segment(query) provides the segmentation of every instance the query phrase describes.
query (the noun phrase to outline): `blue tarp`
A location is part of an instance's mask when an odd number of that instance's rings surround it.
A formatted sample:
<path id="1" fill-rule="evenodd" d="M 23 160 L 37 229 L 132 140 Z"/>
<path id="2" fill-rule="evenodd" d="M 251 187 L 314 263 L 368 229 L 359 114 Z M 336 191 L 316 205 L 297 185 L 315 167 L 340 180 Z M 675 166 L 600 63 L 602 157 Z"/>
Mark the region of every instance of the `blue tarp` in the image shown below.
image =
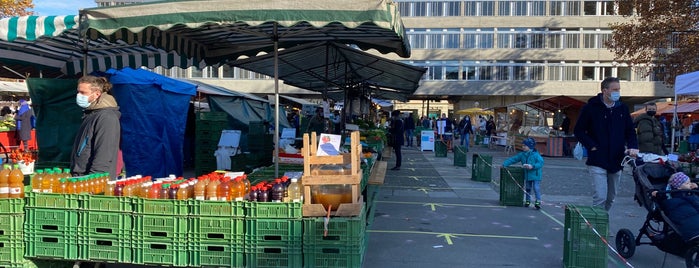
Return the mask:
<path id="1" fill-rule="evenodd" d="M 156 178 L 174 174 L 179 175 L 183 174 L 183 148 L 184 134 L 190 97 L 196 94 L 196 86 L 141 69 L 124 68 L 120 70 L 111 69 L 106 72 L 113 86 L 112 93 L 119 104 L 121 113 L 121 127 L 122 131 L 121 146 L 125 166 L 127 174 L 132 175 L 141 174 L 150 175 Z"/>

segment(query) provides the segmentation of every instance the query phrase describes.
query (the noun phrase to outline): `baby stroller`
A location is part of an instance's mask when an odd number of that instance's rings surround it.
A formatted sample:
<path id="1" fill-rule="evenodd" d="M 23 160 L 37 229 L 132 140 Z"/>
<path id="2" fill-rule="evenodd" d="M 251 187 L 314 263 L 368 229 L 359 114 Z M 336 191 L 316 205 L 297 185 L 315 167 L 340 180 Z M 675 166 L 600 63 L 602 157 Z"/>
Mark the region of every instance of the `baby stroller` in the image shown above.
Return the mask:
<path id="1" fill-rule="evenodd" d="M 651 195 L 652 190 L 664 191 L 666 187 L 668 180 L 672 174 L 681 170 L 668 163 L 637 163 L 639 160 L 629 162 L 633 169 L 633 176 L 635 183 L 635 191 L 634 198 L 640 206 L 645 208 L 648 212 L 645 221 L 639 230 L 639 235 L 635 237 L 630 229 L 620 229 L 617 233 L 615 240 L 617 250 L 622 257 L 629 258 L 633 256 L 636 246 L 647 244 L 656 246 L 662 251 L 685 258 L 686 267 L 699 267 L 699 239 L 693 239 L 689 241 L 685 241 L 680 234 L 675 226 L 662 210 L 660 205 Z"/>

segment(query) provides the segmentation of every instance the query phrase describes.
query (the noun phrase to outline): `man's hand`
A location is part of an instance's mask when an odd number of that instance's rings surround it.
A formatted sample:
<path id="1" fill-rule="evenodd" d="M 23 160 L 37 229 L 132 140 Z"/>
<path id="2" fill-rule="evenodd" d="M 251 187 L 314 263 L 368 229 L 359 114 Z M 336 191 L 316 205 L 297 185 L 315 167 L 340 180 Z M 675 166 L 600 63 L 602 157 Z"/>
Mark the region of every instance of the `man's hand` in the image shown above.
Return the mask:
<path id="1" fill-rule="evenodd" d="M 627 148 L 626 153 L 629 155 L 633 157 L 636 157 L 638 155 L 639 151 L 638 149 L 628 149 Z"/>

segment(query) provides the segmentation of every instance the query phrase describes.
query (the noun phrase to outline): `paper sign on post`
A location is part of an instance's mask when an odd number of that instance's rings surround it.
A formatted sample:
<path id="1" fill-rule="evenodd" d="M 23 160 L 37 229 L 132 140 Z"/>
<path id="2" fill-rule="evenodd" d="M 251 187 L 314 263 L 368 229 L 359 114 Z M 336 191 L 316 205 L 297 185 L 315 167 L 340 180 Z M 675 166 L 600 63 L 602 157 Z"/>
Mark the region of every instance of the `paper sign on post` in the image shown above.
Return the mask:
<path id="1" fill-rule="evenodd" d="M 445 134 L 446 122 L 446 120 L 438 120 L 437 122 L 438 134 L 441 135 Z"/>
<path id="2" fill-rule="evenodd" d="M 320 136 L 317 153 L 317 156 L 326 156 L 339 155 L 339 152 L 341 140 L 341 135 L 337 135 L 331 134 L 321 133 Z"/>

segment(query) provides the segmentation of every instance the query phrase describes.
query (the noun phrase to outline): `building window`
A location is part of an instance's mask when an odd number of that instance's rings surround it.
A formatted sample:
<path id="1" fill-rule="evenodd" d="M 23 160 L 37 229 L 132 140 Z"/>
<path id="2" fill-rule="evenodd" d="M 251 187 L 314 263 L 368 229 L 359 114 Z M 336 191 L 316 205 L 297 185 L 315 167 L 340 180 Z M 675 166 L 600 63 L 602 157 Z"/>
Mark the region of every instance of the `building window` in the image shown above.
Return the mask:
<path id="1" fill-rule="evenodd" d="M 486 81 L 490 81 L 494 80 L 494 75 L 493 77 L 494 70 L 494 66 L 483 65 L 481 66 L 477 66 L 478 79 L 476 80 Z"/>
<path id="2" fill-rule="evenodd" d="M 550 29 L 548 35 L 548 48 L 580 48 L 580 32 L 576 30 L 560 29 Z"/>
<path id="3" fill-rule="evenodd" d="M 612 35 L 611 31 L 589 30 L 584 30 L 583 32 L 584 48 L 588 48 L 597 49 L 606 48 L 605 42 L 609 40 Z"/>
<path id="4" fill-rule="evenodd" d="M 464 16 L 494 16 L 494 1 L 466 0 L 463 2 L 464 8 Z"/>
<path id="5" fill-rule="evenodd" d="M 617 10 L 618 8 L 613 1 L 584 1 L 584 15 L 597 16 L 609 16 L 613 15 L 618 14 Z"/>
<path id="6" fill-rule="evenodd" d="M 225 64 L 221 66 L 222 74 L 222 78 L 235 78 L 235 70 L 236 68 L 226 64 Z"/>
<path id="7" fill-rule="evenodd" d="M 617 67 L 617 76 L 620 80 L 625 81 L 631 81 L 631 68 L 629 67 L 625 67 L 625 66 L 623 67 Z"/>
<path id="8" fill-rule="evenodd" d="M 447 61 L 449 62 L 445 62 L 445 80 L 460 80 L 459 71 L 459 62 L 457 61 Z"/>
<path id="9" fill-rule="evenodd" d="M 464 44 L 463 48 L 477 48 L 484 49 L 493 48 L 494 40 L 494 34 L 493 29 L 488 29 L 484 30 L 478 29 L 465 29 L 464 34 Z"/>
<path id="10" fill-rule="evenodd" d="M 580 1 L 575 1 L 563 0 L 559 1 L 555 0 L 549 1 L 549 11 L 551 16 L 580 16 Z"/>
<path id="11" fill-rule="evenodd" d="M 530 29 L 512 29 L 507 33 L 498 33 L 498 48 L 544 48 L 545 40 L 545 34 L 540 31 L 533 31 Z"/>
<path id="12" fill-rule="evenodd" d="M 499 1 L 498 8 L 499 9 L 498 14 L 500 16 L 546 16 L 546 1 L 528 1 L 514 0 L 512 1 Z"/>
<path id="13" fill-rule="evenodd" d="M 583 66 L 582 69 L 582 80 L 595 80 L 595 67 L 593 66 Z"/>

